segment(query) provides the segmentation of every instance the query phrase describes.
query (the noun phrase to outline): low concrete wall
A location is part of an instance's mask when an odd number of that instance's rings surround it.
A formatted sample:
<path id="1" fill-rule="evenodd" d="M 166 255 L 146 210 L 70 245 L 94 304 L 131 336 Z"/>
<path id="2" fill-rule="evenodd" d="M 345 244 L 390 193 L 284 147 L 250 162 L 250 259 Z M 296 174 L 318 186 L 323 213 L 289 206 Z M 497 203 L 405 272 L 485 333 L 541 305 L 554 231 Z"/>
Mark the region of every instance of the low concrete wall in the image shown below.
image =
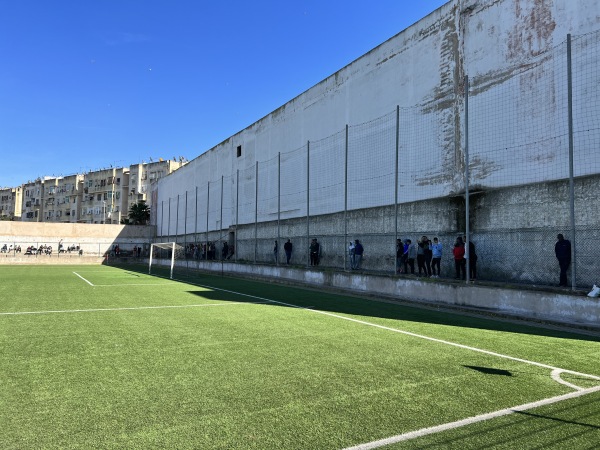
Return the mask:
<path id="1" fill-rule="evenodd" d="M 18 255 L 16 256 L 0 254 L 0 266 L 3 265 L 99 265 L 104 262 L 104 258 L 97 256 L 88 256 L 84 255 L 80 256 L 76 253 L 68 254 L 63 253 L 59 255 L 55 253 L 51 255 L 41 255 L 37 256 L 33 255 Z"/>
<path id="2" fill-rule="evenodd" d="M 144 250 L 147 250 L 155 235 L 155 226 L 147 226 L 63 223 L 24 222 L 0 221 L 0 247 L 4 245 L 11 246 L 21 246 L 21 254 L 24 254 L 27 247 L 32 246 L 38 247 L 42 245 L 47 245 L 53 247 L 52 258 L 58 253 L 58 245 L 60 241 L 65 250 L 72 246 L 80 248 L 85 256 L 101 256 L 116 244 L 120 246 L 122 250 L 130 250 L 134 247 L 140 247 Z M 19 254 L 10 254 L 15 258 L 20 258 Z M 42 258 L 48 255 L 40 255 L 38 259 Z M 8 255 L 0 253 L 0 257 Z M 18 263 L 16 259 L 12 259 L 14 263 Z M 19 263 L 24 263 L 22 259 Z"/>
<path id="3" fill-rule="evenodd" d="M 419 303 L 468 308 L 533 320 L 554 322 L 572 326 L 588 327 L 600 330 L 600 299 L 564 292 L 554 292 L 457 283 L 441 280 L 421 281 L 415 279 L 342 272 L 329 272 L 283 267 L 248 265 L 225 262 L 182 261 L 177 265 L 192 269 L 269 279 L 275 279 L 317 287 L 321 286 L 349 291 L 359 294 L 375 295 L 400 299 Z M 167 261 L 156 261 L 167 265 L 171 263 Z"/>

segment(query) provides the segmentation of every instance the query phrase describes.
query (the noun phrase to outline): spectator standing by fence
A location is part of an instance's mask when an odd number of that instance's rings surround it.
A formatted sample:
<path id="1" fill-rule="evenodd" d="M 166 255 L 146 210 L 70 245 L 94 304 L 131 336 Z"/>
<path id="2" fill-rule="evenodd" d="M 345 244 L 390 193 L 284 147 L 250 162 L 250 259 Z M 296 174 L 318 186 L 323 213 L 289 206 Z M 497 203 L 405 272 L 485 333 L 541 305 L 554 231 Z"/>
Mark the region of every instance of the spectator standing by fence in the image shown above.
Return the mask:
<path id="1" fill-rule="evenodd" d="M 401 240 L 402 239 L 397 239 L 396 242 L 396 273 L 399 274 L 403 272 L 404 270 L 402 263 L 402 261 L 404 253 L 404 245 Z"/>
<path id="2" fill-rule="evenodd" d="M 427 236 L 422 236 L 422 240 L 424 253 L 425 257 L 424 259 L 426 275 L 427 276 L 431 277 L 432 275 L 431 263 L 432 259 L 432 254 L 431 245 L 432 243 Z"/>
<path id="3" fill-rule="evenodd" d="M 439 278 L 441 274 L 441 270 L 440 263 L 441 265 L 442 252 L 443 248 L 437 237 L 433 237 L 433 243 L 431 244 L 432 258 L 431 269 L 432 267 L 432 277 Z"/>
<path id="4" fill-rule="evenodd" d="M 354 269 L 360 269 L 361 267 L 364 250 L 363 246 L 357 238 L 355 241 L 355 250 L 354 248 L 355 258 Z"/>
<path id="5" fill-rule="evenodd" d="M 289 238 L 286 243 L 284 245 L 284 250 L 286 257 L 286 262 L 289 266 L 292 253 L 293 249 L 293 245 L 290 240 Z"/>
<path id="6" fill-rule="evenodd" d="M 415 275 L 415 260 L 418 256 L 417 245 L 413 244 L 411 240 L 407 238 L 407 241 L 408 247 L 406 251 L 407 261 L 408 265 L 410 266 L 411 274 Z"/>
<path id="7" fill-rule="evenodd" d="M 355 246 L 353 242 L 349 242 L 348 251 L 348 255 L 350 267 L 350 269 L 354 269 L 355 265 Z"/>
<path id="8" fill-rule="evenodd" d="M 469 276 L 471 280 L 476 280 L 477 276 L 477 261 L 478 257 L 477 256 L 474 242 L 471 240 L 469 240 L 465 252 L 465 257 L 468 261 L 469 265 Z M 467 242 L 465 235 L 464 237 L 465 242 Z"/>
<path id="9" fill-rule="evenodd" d="M 559 286 L 564 287 L 568 286 L 567 277 L 567 272 L 571 262 L 571 244 L 569 240 L 565 239 L 563 234 L 557 234 L 557 241 L 555 245 L 555 254 L 559 264 L 560 270 L 559 282 Z"/>
<path id="10" fill-rule="evenodd" d="M 315 266 L 319 265 L 319 261 L 320 257 L 321 247 L 316 238 L 313 238 L 310 245 L 309 249 L 310 253 L 310 262 L 311 266 Z"/>
<path id="11" fill-rule="evenodd" d="M 416 248 L 417 252 L 417 263 L 419 276 L 423 276 L 422 275 L 423 272 L 427 277 L 427 271 L 425 265 L 425 251 L 424 244 L 422 239 L 418 239 Z"/>
<path id="12" fill-rule="evenodd" d="M 464 258 L 465 254 L 465 249 L 463 239 L 459 236 L 456 240 L 454 245 L 453 252 L 454 259 L 455 263 L 455 269 L 456 279 L 466 279 L 466 262 Z"/>

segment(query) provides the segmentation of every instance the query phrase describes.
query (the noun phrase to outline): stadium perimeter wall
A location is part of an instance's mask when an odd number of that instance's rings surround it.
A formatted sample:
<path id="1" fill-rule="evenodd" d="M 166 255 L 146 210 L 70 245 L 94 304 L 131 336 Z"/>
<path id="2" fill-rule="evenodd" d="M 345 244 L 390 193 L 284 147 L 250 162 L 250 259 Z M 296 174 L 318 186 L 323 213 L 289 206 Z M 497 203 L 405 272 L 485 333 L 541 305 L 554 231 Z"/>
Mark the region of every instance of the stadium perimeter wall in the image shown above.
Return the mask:
<path id="1" fill-rule="evenodd" d="M 21 253 L 8 252 L 0 254 L 0 264 L 79 264 L 84 263 L 97 264 L 102 262 L 104 255 L 117 244 L 124 252 L 136 247 L 147 249 L 155 236 L 155 226 L 146 226 L 61 223 L 45 223 L 6 221 L 0 221 L 0 247 L 6 244 L 13 247 L 17 245 L 21 245 Z M 26 248 L 30 246 L 52 246 L 52 254 L 36 256 L 25 255 Z M 83 251 L 81 256 L 78 251 L 58 253 L 59 241 L 65 249 L 73 246 Z"/>
<path id="2" fill-rule="evenodd" d="M 296 238 L 296 248 L 306 249 L 309 235 L 325 239 L 324 264 L 343 267 L 347 237 L 364 239 L 369 252 L 364 264 L 375 270 L 389 269 L 394 251 L 394 203 L 400 204 L 399 238 L 444 235 L 448 251 L 456 235 L 465 233 L 467 224 L 482 255 L 481 264 L 495 280 L 556 284 L 553 248 L 557 233 L 563 233 L 577 245 L 574 260 L 584 268 L 577 271 L 576 284 L 586 287 L 597 281 L 600 271 L 593 246 L 600 234 L 597 190 L 600 168 L 597 156 L 600 134 L 596 119 L 600 114 L 598 95 L 600 16 L 589 12 L 600 10 L 600 0 L 556 0 L 552 2 L 524 2 L 520 0 L 453 0 L 253 124 L 194 159 L 187 166 L 159 181 L 153 218 L 160 239 L 193 242 L 200 240 L 221 241 L 233 232 L 238 236 L 237 257 L 249 261 L 268 262 L 275 237 Z M 570 222 L 566 47 L 568 34 L 573 34 L 573 67 L 575 215 Z M 277 235 L 274 224 L 278 217 L 289 231 Z M 470 191 L 469 219 L 464 203 L 467 178 Z M 574 240 L 571 222 L 582 229 Z M 395 187 L 395 169 L 399 179 Z"/>

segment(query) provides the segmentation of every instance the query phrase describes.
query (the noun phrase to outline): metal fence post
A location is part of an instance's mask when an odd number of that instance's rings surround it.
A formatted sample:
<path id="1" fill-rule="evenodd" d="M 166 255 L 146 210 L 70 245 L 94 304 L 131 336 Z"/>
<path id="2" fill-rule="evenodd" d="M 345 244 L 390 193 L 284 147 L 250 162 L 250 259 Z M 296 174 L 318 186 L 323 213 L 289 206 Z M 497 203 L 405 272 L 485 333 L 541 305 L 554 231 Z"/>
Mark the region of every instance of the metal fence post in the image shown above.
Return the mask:
<path id="1" fill-rule="evenodd" d="M 279 251 L 279 246 L 281 243 L 280 222 L 281 218 L 280 216 L 281 210 L 281 152 L 278 152 L 278 197 L 277 228 L 277 252 L 275 256 L 276 265 L 279 265 L 279 257 L 278 259 Z"/>
<path id="2" fill-rule="evenodd" d="M 307 141 L 307 201 L 307 206 L 306 204 L 307 212 L 306 218 L 307 236 L 307 241 L 308 245 L 307 248 L 307 266 L 310 266 L 310 212 L 309 214 L 310 206 L 310 141 Z"/>
<path id="3" fill-rule="evenodd" d="M 349 127 L 346 123 L 345 132 L 345 148 L 344 171 L 344 241 L 342 251 L 343 259 L 344 263 L 343 267 L 345 272 L 347 269 L 347 262 L 349 255 L 346 248 L 346 242 L 348 242 L 348 223 L 347 219 L 348 199 L 348 161 L 349 139 Z"/>
<path id="4" fill-rule="evenodd" d="M 469 197 L 469 122 L 468 99 L 469 101 L 469 80 L 467 75 L 464 79 L 465 99 L 465 152 L 464 150 L 465 158 L 465 169 L 464 173 L 465 181 L 465 228 L 466 240 L 464 244 L 465 246 L 465 253 L 470 257 L 466 259 L 465 278 L 468 284 L 470 280 L 470 259 L 471 255 L 469 253 L 470 229 L 469 224 L 470 215 L 469 210 L 470 208 Z"/>
<path id="5" fill-rule="evenodd" d="M 178 193 L 177 197 L 176 212 L 176 219 L 175 238 L 175 242 L 177 242 L 178 238 L 178 230 L 179 214 L 179 210 L 180 196 Z"/>
<path id="6" fill-rule="evenodd" d="M 238 232 L 239 232 L 238 228 L 239 222 L 239 169 L 237 169 L 236 176 L 236 226 L 234 238 L 235 239 L 234 244 L 234 261 L 236 261 L 237 263 L 238 247 Z"/>
<path id="7" fill-rule="evenodd" d="M 209 248 L 209 214 L 210 192 L 210 181 L 208 181 L 207 184 L 207 197 L 206 216 L 207 214 L 206 221 L 206 229 L 205 256 L 205 260 L 208 260 Z"/>
<path id="8" fill-rule="evenodd" d="M 171 199 L 169 196 L 168 209 L 168 227 L 167 232 L 168 240 L 170 240 L 170 226 L 171 208 Z"/>
<path id="9" fill-rule="evenodd" d="M 197 231 L 198 211 L 198 186 L 195 186 L 195 217 L 194 236 L 194 242 L 197 246 Z"/>
<path id="10" fill-rule="evenodd" d="M 257 160 L 255 167 L 255 227 L 254 232 L 255 230 L 254 243 L 254 265 L 257 261 L 257 244 L 258 246 L 257 237 L 257 228 L 258 206 L 258 172 L 259 164 Z"/>
<path id="11" fill-rule="evenodd" d="M 219 235 L 222 240 L 223 237 L 223 228 L 224 230 L 223 223 L 223 191 L 224 181 L 224 177 L 222 174 L 221 185 L 221 189 L 220 210 L 220 230 Z M 221 259 L 223 258 L 223 254 L 221 250 Z"/>
<path id="12" fill-rule="evenodd" d="M 572 83 L 572 57 L 571 34 L 567 34 L 567 84 L 568 106 L 568 134 L 569 156 L 569 187 L 570 209 L 570 221 L 571 233 L 572 253 L 571 276 L 571 289 L 576 290 L 576 269 L 577 263 L 576 240 L 575 214 L 574 201 L 574 152 L 573 129 L 573 106 Z"/>
<path id="13" fill-rule="evenodd" d="M 394 210 L 395 220 L 395 233 L 394 246 L 398 245 L 397 244 L 398 238 L 398 202 L 399 168 L 399 105 L 397 105 L 396 110 L 396 125 L 395 148 L 395 189 L 394 202 L 395 206 Z M 394 274 L 400 269 L 397 267 L 397 249 L 398 248 L 394 247 L 395 251 L 394 266 Z"/>

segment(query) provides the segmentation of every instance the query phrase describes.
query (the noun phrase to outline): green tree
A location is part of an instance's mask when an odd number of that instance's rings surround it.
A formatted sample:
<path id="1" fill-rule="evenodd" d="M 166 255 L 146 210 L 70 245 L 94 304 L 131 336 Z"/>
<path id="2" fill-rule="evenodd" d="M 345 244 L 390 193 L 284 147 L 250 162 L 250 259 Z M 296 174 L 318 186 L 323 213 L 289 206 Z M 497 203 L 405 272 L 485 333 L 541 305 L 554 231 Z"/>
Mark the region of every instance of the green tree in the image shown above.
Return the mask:
<path id="1" fill-rule="evenodd" d="M 135 225 L 146 225 L 150 218 L 150 208 L 143 199 L 132 205 L 129 211 L 129 223 Z"/>

